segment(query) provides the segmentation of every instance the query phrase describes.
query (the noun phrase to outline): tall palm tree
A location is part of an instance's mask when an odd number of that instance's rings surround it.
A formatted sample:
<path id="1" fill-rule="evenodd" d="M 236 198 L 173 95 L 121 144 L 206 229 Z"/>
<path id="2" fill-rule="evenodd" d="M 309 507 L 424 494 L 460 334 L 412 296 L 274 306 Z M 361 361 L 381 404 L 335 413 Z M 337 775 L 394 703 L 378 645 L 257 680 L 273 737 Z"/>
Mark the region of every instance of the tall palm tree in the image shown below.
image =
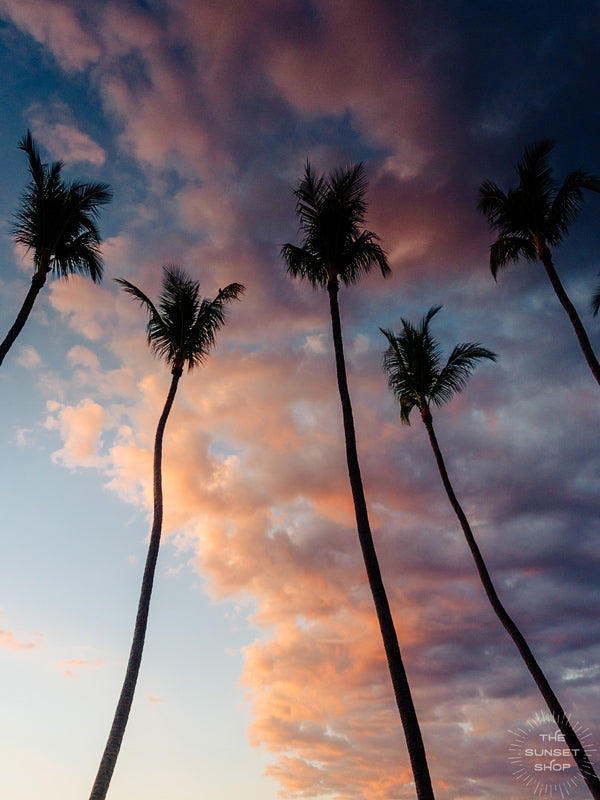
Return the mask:
<path id="1" fill-rule="evenodd" d="M 465 536 L 486 594 L 494 611 L 516 646 L 566 741 L 593 797 L 600 800 L 600 783 L 580 741 L 572 727 L 567 716 L 521 632 L 504 607 L 498 596 L 465 514 L 452 487 L 434 429 L 431 406 L 441 406 L 462 390 L 477 362 L 483 359 L 497 360 L 495 354 L 478 344 L 464 343 L 454 347 L 445 365 L 441 365 L 440 347 L 429 331 L 429 323 L 442 306 L 430 308 L 417 328 L 403 318 L 401 334 L 394 334 L 389 330 L 381 329 L 390 344 L 384 356 L 384 368 L 387 374 L 389 386 L 399 403 L 402 424 L 410 424 L 409 414 L 416 406 L 426 428 L 445 490 Z"/>
<path id="2" fill-rule="evenodd" d="M 405 735 L 418 798 L 432 800 L 433 792 L 422 738 L 375 549 L 369 521 L 358 458 L 352 408 L 347 381 L 338 298 L 340 280 L 345 286 L 353 284 L 377 266 L 385 277 L 390 271 L 385 254 L 375 234 L 363 228 L 366 211 L 365 197 L 367 185 L 362 164 L 332 171 L 328 176 L 317 176 L 307 162 L 304 176 L 295 192 L 297 200 L 296 210 L 304 237 L 301 247 L 285 244 L 280 252 L 291 276 L 305 278 L 316 288 L 326 289 L 329 297 L 338 385 L 342 409 L 348 470 L 353 498 L 359 539 L 369 582 L 375 605 L 397 703 Z"/>
<path id="3" fill-rule="evenodd" d="M 495 279 L 499 269 L 521 258 L 532 262 L 539 259 L 544 267 L 556 294 L 571 322 L 586 360 L 596 380 L 600 385 L 600 366 L 580 318 L 561 282 L 555 268 L 550 248 L 559 245 L 568 233 L 570 224 L 576 219 L 583 205 L 583 189 L 600 193 L 600 177 L 581 170 L 570 173 L 559 188 L 548 162 L 554 143 L 550 140 L 541 140 L 526 147 L 523 159 L 518 165 L 519 186 L 504 193 L 494 182 L 486 181 L 480 186 L 478 208 L 488 219 L 492 228 L 499 234 L 490 248 L 490 268 Z"/>
<path id="4" fill-rule="evenodd" d="M 60 277 L 78 274 L 90 277 L 93 282 L 100 283 L 102 276 L 102 260 L 100 254 L 100 237 L 96 222 L 100 207 L 110 201 L 112 195 L 105 183 L 65 183 L 61 176 L 63 164 L 59 161 L 49 166 L 41 161 L 39 150 L 29 130 L 18 147 L 27 154 L 31 180 L 21 200 L 13 230 L 14 240 L 33 252 L 35 272 L 32 277 L 30 288 L 14 323 L 0 346 L 0 364 L 26 323 L 37 296 L 51 272 Z"/>
<path id="5" fill-rule="evenodd" d="M 164 430 L 185 365 L 190 370 L 204 363 L 215 342 L 216 333 L 225 323 L 225 305 L 239 298 L 244 291 L 242 284 L 233 283 L 220 290 L 214 300 L 202 299 L 199 294 L 199 284 L 176 267 L 165 267 L 162 291 L 157 308 L 141 290 L 126 280 L 117 279 L 121 286 L 144 306 L 148 312 L 147 337 L 151 350 L 171 366 L 171 384 L 155 435 L 153 473 L 154 513 L 149 546 L 142 584 L 131 650 L 124 680 L 113 723 L 89 800 L 104 800 L 113 773 L 130 712 L 141 662 L 153 583 L 161 536 L 163 512 L 162 481 L 162 449 Z"/>

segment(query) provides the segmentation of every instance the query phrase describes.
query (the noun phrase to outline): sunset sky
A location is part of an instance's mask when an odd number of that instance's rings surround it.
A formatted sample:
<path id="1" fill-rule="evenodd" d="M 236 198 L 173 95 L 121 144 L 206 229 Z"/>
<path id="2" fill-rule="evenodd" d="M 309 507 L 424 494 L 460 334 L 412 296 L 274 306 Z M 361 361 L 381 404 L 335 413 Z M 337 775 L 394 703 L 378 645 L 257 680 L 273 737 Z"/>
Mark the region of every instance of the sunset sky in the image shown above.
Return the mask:
<path id="1" fill-rule="evenodd" d="M 100 216 L 105 274 L 101 287 L 83 279 L 47 282 L 26 327 L 0 369 L 1 520 L 0 605 L 0 797 L 10 800 L 87 799 L 113 716 L 129 650 L 150 522 L 152 443 L 171 375 L 146 347 L 144 313 L 113 281 L 122 276 L 156 298 L 164 264 L 178 264 L 198 280 L 206 297 L 233 280 L 247 286 L 205 366 L 183 377 L 166 433 L 164 453 L 165 524 L 140 681 L 108 798 L 124 800 L 413 800 L 414 786 L 354 524 L 332 350 L 327 295 L 287 276 L 279 254 L 284 242 L 300 243 L 293 192 L 308 159 L 318 172 L 363 160 L 369 182 L 367 223 L 387 251 L 392 276 L 372 275 L 339 295 L 361 464 L 373 531 L 424 738 L 437 800 L 521 800 L 534 794 L 513 776 L 509 757 L 513 731 L 545 707 L 513 644 L 490 609 L 443 489 L 419 415 L 405 428 L 382 373 L 383 327 L 399 330 L 401 317 L 416 323 L 431 306 L 444 304 L 431 326 L 447 354 L 456 342 L 477 341 L 500 356 L 479 366 L 463 394 L 433 416 L 449 471 L 504 602 L 527 638 L 566 710 L 600 749 L 600 491 L 598 443 L 600 393 L 540 264 L 518 263 L 492 278 L 487 255 L 493 235 L 476 205 L 478 187 L 485 178 L 512 187 L 525 145 L 544 137 L 557 141 L 551 159 L 558 178 L 579 167 L 600 174 L 600 6 L 587 0 L 468 2 L 457 0 L 0 0 L 0 334 L 3 339 L 25 297 L 32 271 L 30 256 L 13 245 L 10 226 L 29 173 L 18 142 L 30 128 L 46 161 L 63 160 L 65 178 L 108 182 L 115 198 Z M 599 353 L 600 321 L 589 312 L 600 269 L 600 195 L 590 195 L 566 242 L 555 254 L 556 265 Z M 580 781 L 569 797 L 590 797 Z"/>

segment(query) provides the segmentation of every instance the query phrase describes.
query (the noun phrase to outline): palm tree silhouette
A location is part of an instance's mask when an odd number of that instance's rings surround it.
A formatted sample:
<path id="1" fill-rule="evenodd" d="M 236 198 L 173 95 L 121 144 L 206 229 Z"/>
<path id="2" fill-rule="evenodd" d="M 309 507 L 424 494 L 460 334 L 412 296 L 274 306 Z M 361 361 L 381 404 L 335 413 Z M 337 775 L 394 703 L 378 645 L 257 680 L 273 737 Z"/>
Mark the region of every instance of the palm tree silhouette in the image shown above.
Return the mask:
<path id="1" fill-rule="evenodd" d="M 106 183 L 65 183 L 61 176 L 63 164 L 59 161 L 49 166 L 41 162 L 39 150 L 29 130 L 18 147 L 28 155 L 31 180 L 22 198 L 13 230 L 14 241 L 33 251 L 35 271 L 32 277 L 30 288 L 14 323 L 0 346 L 0 365 L 24 326 L 39 292 L 51 271 L 59 277 L 78 274 L 90 277 L 93 282 L 100 283 L 102 276 L 102 262 L 100 254 L 100 236 L 95 222 L 101 206 L 109 202 L 112 196 Z"/>
<path id="2" fill-rule="evenodd" d="M 489 602 L 497 616 L 516 646 L 545 701 L 568 746 L 593 797 L 600 800 L 600 783 L 581 743 L 521 632 L 504 607 L 496 592 L 493 583 L 466 516 L 456 496 L 449 478 L 433 425 L 431 405 L 442 406 L 463 389 L 477 362 L 482 359 L 496 360 L 496 354 L 476 343 L 463 343 L 454 347 L 445 365 L 441 365 L 440 347 L 429 331 L 429 323 L 442 307 L 438 306 L 430 309 L 417 328 L 402 318 L 402 331 L 397 335 L 386 329 L 380 329 L 390 344 L 384 356 L 384 366 L 389 386 L 399 403 L 402 424 L 410 424 L 409 416 L 413 408 L 417 408 L 425 425 L 445 490 L 463 531 Z"/>
<path id="3" fill-rule="evenodd" d="M 359 539 L 377 614 L 398 707 L 406 740 L 418 798 L 432 800 L 433 792 L 422 738 L 375 549 L 369 521 L 359 465 L 352 408 L 347 381 L 338 298 L 340 280 L 345 285 L 352 285 L 377 266 L 385 277 L 390 271 L 385 254 L 375 234 L 363 228 L 366 211 L 365 197 L 367 186 L 362 163 L 333 171 L 327 176 L 317 176 L 307 161 L 304 177 L 295 191 L 297 201 L 296 210 L 304 237 L 302 246 L 284 244 L 281 254 L 291 276 L 305 278 L 315 287 L 326 289 L 329 296 L 338 385 L 342 409 L 348 469 L 354 504 Z"/>
<path id="4" fill-rule="evenodd" d="M 600 385 L 600 366 L 580 318 L 565 290 L 555 269 L 550 248 L 560 244 L 569 231 L 569 227 L 578 215 L 583 204 L 583 189 L 600 193 L 600 177 L 580 170 L 570 173 L 559 188 L 548 162 L 549 155 L 555 144 L 550 140 L 541 140 L 527 147 L 522 160 L 517 167 L 520 180 L 519 186 L 505 194 L 494 182 L 486 181 L 480 186 L 478 208 L 488 219 L 492 228 L 498 232 L 498 239 L 490 246 L 490 268 L 495 279 L 499 269 L 522 258 L 532 262 L 539 258 L 544 267 L 556 294 L 571 322 L 586 360 L 596 380 Z"/>
<path id="5" fill-rule="evenodd" d="M 118 283 L 145 307 L 148 313 L 147 338 L 152 351 L 170 365 L 172 378 L 167 398 L 157 426 L 154 447 L 153 478 L 154 512 L 149 546 L 143 578 L 131 649 L 125 677 L 113 723 L 89 800 L 104 800 L 111 780 L 130 712 L 141 662 L 154 576 L 158 555 L 162 528 L 163 508 L 162 485 L 162 445 L 166 422 L 172 407 L 176 391 L 185 366 L 190 370 L 204 363 L 215 342 L 216 333 L 225 323 L 225 305 L 239 298 L 244 291 L 242 284 L 233 283 L 220 290 L 214 300 L 202 299 L 199 294 L 199 284 L 178 268 L 165 266 L 162 290 L 157 308 L 141 290 L 126 280 L 118 279 Z"/>

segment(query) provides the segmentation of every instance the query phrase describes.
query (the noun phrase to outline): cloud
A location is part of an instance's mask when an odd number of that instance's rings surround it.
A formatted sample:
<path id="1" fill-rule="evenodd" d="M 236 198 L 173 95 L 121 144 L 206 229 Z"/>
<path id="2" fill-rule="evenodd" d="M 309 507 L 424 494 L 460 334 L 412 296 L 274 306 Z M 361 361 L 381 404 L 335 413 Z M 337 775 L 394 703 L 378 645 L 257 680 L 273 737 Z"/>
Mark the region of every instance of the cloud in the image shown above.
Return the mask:
<path id="1" fill-rule="evenodd" d="M 19 428 L 16 432 L 14 441 L 17 447 L 26 447 L 31 445 L 31 437 L 34 432 L 33 429 L 27 428 Z"/>
<path id="2" fill-rule="evenodd" d="M 67 359 L 70 364 L 76 366 L 82 366 L 91 369 L 97 368 L 101 365 L 97 355 L 92 351 L 90 349 L 80 345 L 77 345 L 72 347 L 67 354 Z"/>
<path id="3" fill-rule="evenodd" d="M 50 0 L 44 1 L 43 13 L 40 13 L 40 5 L 38 0 L 0 0 L 0 10 L 6 15 L 22 30 L 28 33 L 40 43 L 47 46 L 54 54 L 61 65 L 68 70 L 80 70 L 98 57 L 100 51 L 90 32 L 86 30 L 76 13 L 62 3 Z"/>
<path id="4" fill-rule="evenodd" d="M 71 319 L 73 327 L 91 341 L 97 340 L 103 335 L 103 326 L 112 316 L 114 312 L 114 297 L 111 292 L 94 284 L 90 280 L 74 275 L 66 279 L 53 281 L 50 286 L 50 303 L 61 315 Z"/>
<path id="5" fill-rule="evenodd" d="M 76 671 L 81 669 L 98 668 L 103 666 L 105 662 L 99 661 L 94 662 L 78 659 L 65 660 L 62 659 L 58 660 L 56 665 L 65 678 L 73 678 Z"/>
<path id="6" fill-rule="evenodd" d="M 33 346 L 27 345 L 19 347 L 19 355 L 17 358 L 17 362 L 22 366 L 28 369 L 36 368 L 41 365 L 41 357 L 38 352 Z"/>
<path id="7" fill-rule="evenodd" d="M 105 424 L 105 413 L 101 406 L 90 399 L 84 399 L 75 407 L 53 402 L 47 402 L 48 415 L 44 423 L 47 430 L 58 430 L 63 438 L 64 446 L 52 454 L 53 460 L 71 469 L 81 466 L 98 466 L 100 462 L 101 435 Z"/>
<path id="8" fill-rule="evenodd" d="M 50 106 L 34 105 L 26 111 L 34 137 L 46 148 L 53 158 L 62 161 L 67 165 L 83 163 L 90 163 L 95 166 L 101 166 L 105 163 L 106 155 L 103 149 L 87 134 L 79 129 L 73 118 L 71 110 L 63 103 L 56 102 Z"/>
<path id="9" fill-rule="evenodd" d="M 18 640 L 13 632 L 5 630 L 0 630 L 0 646 L 16 652 L 21 651 L 25 651 L 34 649 L 38 647 L 40 643 L 22 641 Z"/>

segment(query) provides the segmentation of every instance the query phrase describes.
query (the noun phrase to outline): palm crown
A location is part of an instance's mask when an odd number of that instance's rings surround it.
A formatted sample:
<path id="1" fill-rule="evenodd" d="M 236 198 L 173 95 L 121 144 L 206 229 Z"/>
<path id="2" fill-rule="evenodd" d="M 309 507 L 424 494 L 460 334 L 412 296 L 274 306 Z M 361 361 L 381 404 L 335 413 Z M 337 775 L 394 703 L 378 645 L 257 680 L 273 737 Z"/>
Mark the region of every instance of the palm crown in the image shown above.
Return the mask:
<path id="1" fill-rule="evenodd" d="M 220 290 L 214 300 L 200 298 L 199 283 L 193 280 L 182 270 L 174 266 L 164 267 L 163 285 L 157 307 L 138 287 L 123 279 L 117 279 L 118 283 L 147 309 L 149 316 L 147 327 L 147 340 L 154 353 L 171 365 L 173 373 L 181 371 L 186 363 L 189 370 L 203 363 L 214 343 L 217 331 L 225 324 L 225 305 L 239 298 L 246 288 L 240 284 L 233 283 Z"/>
<path id="2" fill-rule="evenodd" d="M 379 267 L 384 276 L 390 273 L 385 254 L 375 233 L 363 229 L 366 211 L 365 198 L 367 183 L 362 163 L 331 171 L 329 175 L 317 176 L 307 161 L 304 177 L 295 193 L 297 200 L 296 210 L 304 237 L 302 247 L 285 244 L 280 252 L 288 270 L 295 277 L 307 278 L 313 286 L 325 288 L 338 277 L 346 286 L 355 283 L 375 266 Z"/>
<path id="3" fill-rule="evenodd" d="M 520 258 L 533 261 L 540 256 L 540 250 L 545 245 L 556 246 L 562 242 L 571 224 L 577 217 L 583 204 L 583 190 L 600 191 L 600 177 L 579 169 L 569 174 L 560 187 L 554 177 L 548 159 L 555 144 L 550 140 L 541 140 L 526 147 L 523 158 L 517 167 L 520 183 L 505 194 L 492 180 L 483 182 L 479 191 L 478 209 L 489 219 L 492 228 L 498 232 L 498 239 L 490 246 L 490 268 L 495 278 L 499 269 Z"/>
<path id="4" fill-rule="evenodd" d="M 446 363 L 442 366 L 441 347 L 429 332 L 429 323 L 443 306 L 437 306 L 430 309 L 417 327 L 402 318 L 402 332 L 396 335 L 387 329 L 380 329 L 389 342 L 389 346 L 384 355 L 384 369 L 387 375 L 389 386 L 399 402 L 401 411 L 401 422 L 410 425 L 409 414 L 416 406 L 422 413 L 427 412 L 431 403 L 440 406 L 447 402 L 464 387 L 478 360 L 485 358 L 496 361 L 496 354 L 476 343 L 463 343 L 455 346 Z"/>
<path id="5" fill-rule="evenodd" d="M 100 238 L 96 223 L 99 207 L 109 202 L 112 196 L 107 184 L 73 182 L 68 184 L 63 181 L 61 175 L 63 164 L 59 161 L 49 165 L 42 163 L 37 146 L 29 131 L 18 146 L 28 155 L 31 180 L 21 200 L 13 230 L 15 241 L 33 251 L 36 270 L 44 273 L 54 270 L 60 278 L 75 273 L 89 276 L 96 284 L 102 279 L 102 260 L 100 254 Z"/>

